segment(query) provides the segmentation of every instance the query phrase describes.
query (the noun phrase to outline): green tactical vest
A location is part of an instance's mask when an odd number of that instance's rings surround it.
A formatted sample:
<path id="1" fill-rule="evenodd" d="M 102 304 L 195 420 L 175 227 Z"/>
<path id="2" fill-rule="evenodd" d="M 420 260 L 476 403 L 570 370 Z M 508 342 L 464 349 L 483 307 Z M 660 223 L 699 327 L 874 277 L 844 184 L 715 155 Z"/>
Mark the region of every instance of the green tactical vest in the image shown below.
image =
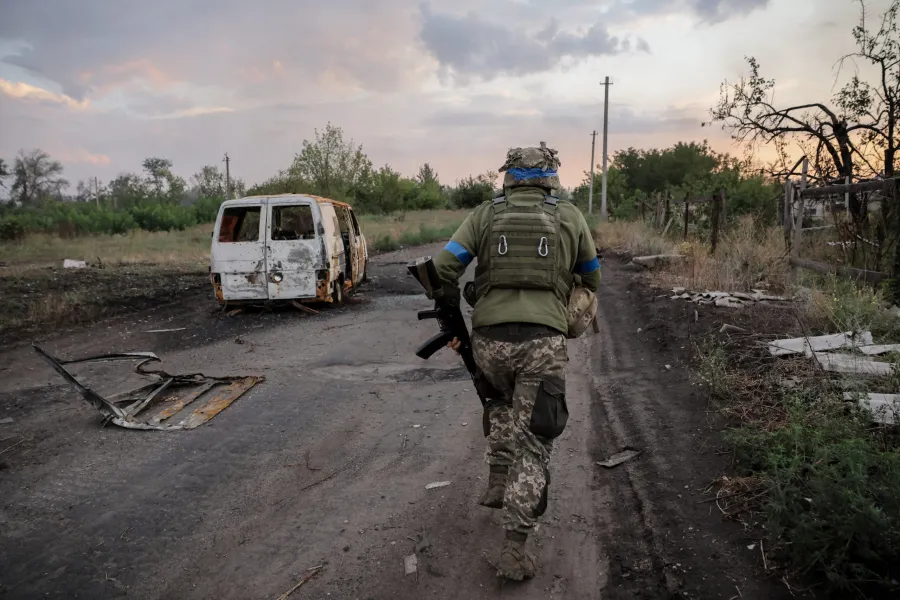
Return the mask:
<path id="1" fill-rule="evenodd" d="M 475 284 L 476 297 L 480 299 L 492 289 L 497 288 L 554 291 L 561 304 L 566 305 L 573 284 L 574 276 L 565 265 L 560 265 L 560 217 L 558 213 L 558 198 L 547 195 L 541 204 L 525 206 L 511 206 L 503 195 L 493 200 L 491 221 L 487 239 L 489 243 L 479 253 Z"/>

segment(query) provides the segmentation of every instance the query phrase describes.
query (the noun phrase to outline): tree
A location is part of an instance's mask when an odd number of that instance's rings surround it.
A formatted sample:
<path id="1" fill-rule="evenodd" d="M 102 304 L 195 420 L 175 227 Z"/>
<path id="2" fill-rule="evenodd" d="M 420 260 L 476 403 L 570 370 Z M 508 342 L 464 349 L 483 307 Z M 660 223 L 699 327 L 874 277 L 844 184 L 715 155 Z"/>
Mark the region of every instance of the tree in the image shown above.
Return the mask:
<path id="1" fill-rule="evenodd" d="M 860 0 L 861 20 L 852 32 L 858 49 L 838 61 L 842 66 L 849 61 L 864 60 L 877 67 L 880 76 L 878 84 L 872 86 L 855 75 L 833 96 L 831 107 L 825 102 L 811 102 L 788 106 L 776 106 L 774 102 L 775 80 L 761 77 L 758 60 L 748 56 L 749 74 L 732 83 L 723 83 L 718 104 L 710 111 L 713 123 L 720 123 L 736 141 L 747 143 L 751 153 L 761 144 L 773 144 L 780 158 L 767 170 L 775 177 L 789 176 L 797 167 L 790 168 L 792 148 L 798 149 L 809 158 L 812 169 L 810 179 L 825 181 L 863 176 L 893 176 L 895 163 L 898 109 L 900 105 L 900 40 L 896 22 L 900 0 L 894 0 L 882 17 L 880 29 L 873 34 L 867 28 L 865 3 Z M 867 219 L 867 212 L 857 195 L 851 194 L 849 210 L 858 226 Z"/>
<path id="2" fill-rule="evenodd" d="M 109 196 L 114 206 L 119 209 L 128 209 L 143 203 L 150 196 L 150 192 L 144 179 L 136 174 L 130 173 L 120 175 L 111 181 L 109 185 Z"/>
<path id="3" fill-rule="evenodd" d="M 295 156 L 293 163 L 288 171 L 288 179 L 292 181 L 309 182 L 317 193 L 337 199 L 346 199 L 366 184 L 372 173 L 372 164 L 362 149 L 362 145 L 354 146 L 353 140 L 345 141 L 342 129 L 333 125 L 329 121 L 324 132 L 315 129 L 315 141 L 304 140 L 302 151 Z"/>
<path id="4" fill-rule="evenodd" d="M 199 196 L 205 198 L 225 198 L 226 187 L 225 174 L 219 170 L 218 165 L 208 165 L 203 167 L 200 171 L 194 174 L 192 178 L 194 183 L 199 189 Z"/>
<path id="5" fill-rule="evenodd" d="M 49 155 L 41 150 L 35 149 L 29 152 L 21 151 L 15 160 L 13 171 L 14 180 L 11 191 L 13 200 L 23 204 L 33 203 L 51 196 L 61 197 L 61 193 L 70 183 L 62 177 L 63 167 L 61 163 L 51 159 Z"/>
<path id="6" fill-rule="evenodd" d="M 144 170 L 148 176 L 148 181 L 154 188 L 158 196 L 163 194 L 163 183 L 169 181 L 172 177 L 171 168 L 173 164 L 171 160 L 155 157 L 145 158 L 142 164 Z"/>
<path id="7" fill-rule="evenodd" d="M 433 170 L 429 163 L 424 163 L 419 169 L 416 179 L 421 185 L 436 184 L 439 186 L 439 180 L 437 172 Z"/>
<path id="8" fill-rule="evenodd" d="M 452 202 L 456 207 L 463 208 L 474 208 L 486 201 L 491 200 L 494 192 L 494 183 L 498 176 L 497 172 L 489 171 L 475 177 L 469 176 L 459 181 L 456 188 L 452 194 Z"/>
<path id="9" fill-rule="evenodd" d="M 10 176 L 10 174 L 8 166 L 4 159 L 0 158 L 0 187 L 5 188 L 4 180 Z"/>

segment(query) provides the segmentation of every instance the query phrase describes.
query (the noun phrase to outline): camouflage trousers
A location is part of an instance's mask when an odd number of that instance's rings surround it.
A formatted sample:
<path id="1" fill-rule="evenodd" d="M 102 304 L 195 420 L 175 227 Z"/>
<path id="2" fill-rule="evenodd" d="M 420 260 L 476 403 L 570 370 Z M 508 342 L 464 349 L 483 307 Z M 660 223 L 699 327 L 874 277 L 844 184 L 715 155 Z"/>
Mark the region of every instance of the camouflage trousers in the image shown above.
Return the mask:
<path id="1" fill-rule="evenodd" d="M 491 468 L 506 467 L 508 471 L 504 503 L 504 529 L 529 534 L 537 529 L 537 520 L 546 510 L 550 476 L 549 465 L 554 439 L 563 432 L 568 415 L 565 399 L 565 370 L 567 359 L 566 339 L 561 333 L 516 341 L 514 337 L 475 330 L 472 337 L 473 354 L 482 375 L 498 392 L 485 406 L 485 432 L 488 444 L 486 459 Z"/>

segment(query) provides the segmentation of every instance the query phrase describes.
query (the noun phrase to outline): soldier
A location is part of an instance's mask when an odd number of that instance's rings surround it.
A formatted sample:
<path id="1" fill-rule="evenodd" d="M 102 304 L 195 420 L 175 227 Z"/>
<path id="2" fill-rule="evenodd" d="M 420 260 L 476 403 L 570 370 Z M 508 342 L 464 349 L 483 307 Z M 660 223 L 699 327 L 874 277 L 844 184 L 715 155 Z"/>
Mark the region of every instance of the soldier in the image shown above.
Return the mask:
<path id="1" fill-rule="evenodd" d="M 489 508 L 505 509 L 504 524 L 506 534 L 498 566 L 500 576 L 515 580 L 533 579 L 537 566 L 534 556 L 525 549 L 527 537 L 537 529 L 537 519 L 546 511 L 549 480 L 549 463 L 554 439 L 563 432 L 568 416 L 565 398 L 565 369 L 568 357 L 566 337 L 577 337 L 596 314 L 595 294 L 600 280 L 600 264 L 589 227 L 577 207 L 550 194 L 559 187 L 557 152 L 541 142 L 540 147 L 510 149 L 501 172 L 505 172 L 503 194 L 482 204 L 469 215 L 434 261 L 446 296 L 459 303 L 459 278 L 474 258 L 478 258 L 473 284 L 467 285 L 465 298 L 474 307 L 472 345 L 478 370 L 476 375 L 499 392 L 485 405 L 484 426 L 488 444 L 489 482 L 478 503 Z M 459 349 L 458 339 L 450 343 L 450 348 Z"/>

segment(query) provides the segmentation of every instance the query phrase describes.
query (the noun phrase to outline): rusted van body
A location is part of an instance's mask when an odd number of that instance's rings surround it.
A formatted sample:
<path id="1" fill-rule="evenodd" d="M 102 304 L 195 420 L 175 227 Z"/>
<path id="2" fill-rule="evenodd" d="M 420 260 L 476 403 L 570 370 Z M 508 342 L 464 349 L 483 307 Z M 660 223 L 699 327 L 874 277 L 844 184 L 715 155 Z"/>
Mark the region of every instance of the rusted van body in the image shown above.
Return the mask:
<path id="1" fill-rule="evenodd" d="M 267 196 L 254 196 L 226 201 L 220 207 L 213 234 L 210 263 L 210 276 L 217 300 L 222 304 L 241 304 L 280 301 L 339 302 L 365 280 L 368 257 L 366 241 L 352 207 L 344 202 L 299 193 Z"/>

